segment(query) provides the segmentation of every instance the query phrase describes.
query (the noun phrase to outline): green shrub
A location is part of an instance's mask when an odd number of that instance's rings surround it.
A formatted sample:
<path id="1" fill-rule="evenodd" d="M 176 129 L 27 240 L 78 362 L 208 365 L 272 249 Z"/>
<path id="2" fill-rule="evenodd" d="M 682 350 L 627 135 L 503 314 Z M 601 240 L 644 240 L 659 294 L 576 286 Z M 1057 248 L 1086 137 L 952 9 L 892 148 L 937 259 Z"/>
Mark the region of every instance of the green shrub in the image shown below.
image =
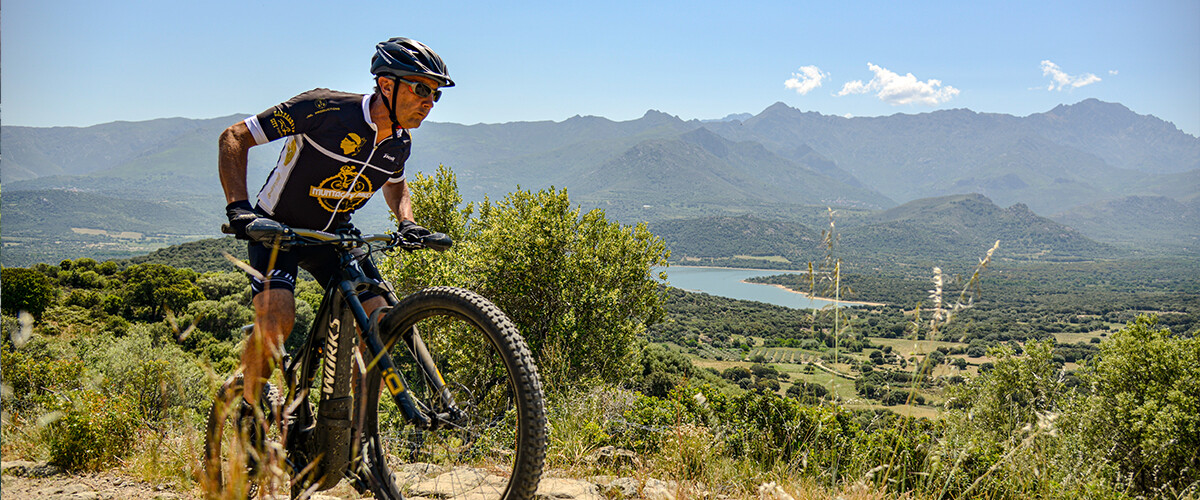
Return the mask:
<path id="1" fill-rule="evenodd" d="M 19 416 L 34 416 L 30 414 L 53 400 L 52 392 L 80 388 L 84 365 L 80 360 L 53 356 L 47 352 L 38 352 L 34 349 L 15 350 L 11 345 L 5 342 L 0 353 L 0 370 L 3 374 L 3 381 L 12 389 L 12 397 L 5 404 L 5 410 Z M 27 348 L 36 345 L 31 343 Z"/>
<path id="2" fill-rule="evenodd" d="M 1118 473 L 1115 478 L 1127 480 L 1127 486 L 1136 494 L 1162 494 L 1190 487 L 1194 491 L 1200 478 L 1200 373 L 1200 339 L 1175 337 L 1170 330 L 1158 328 L 1155 318 L 1140 317 L 1100 345 L 1099 360 L 1089 365 L 1083 373 L 1083 379 L 1091 388 L 1090 394 L 1079 398 L 1064 416 L 1063 427 L 1067 429 L 1075 445 L 1071 447 L 1079 469 L 1094 469 L 1107 464 Z"/>
<path id="3" fill-rule="evenodd" d="M 608 220 L 600 209 L 584 213 L 570 202 L 565 190 L 517 191 L 498 201 L 486 200 L 478 206 L 478 217 L 471 217 L 475 207 L 458 208 L 461 198 L 452 172 L 443 168 L 434 177 L 420 176 L 410 181 L 415 210 L 431 222 L 429 227 L 456 236 L 454 248 L 443 254 L 413 254 L 377 262 L 384 273 L 401 292 L 434 283 L 465 286 L 489 298 L 509 316 L 520 330 L 535 357 L 547 392 L 595 379 L 616 383 L 630 379 L 638 352 L 636 340 L 645 333 L 646 326 L 663 318 L 658 282 L 650 268 L 665 264 L 668 253 L 663 242 L 642 226 L 624 226 Z"/>
<path id="4" fill-rule="evenodd" d="M 235 271 L 227 272 L 208 272 L 201 275 L 196 279 L 196 285 L 208 300 L 220 301 L 226 296 L 236 296 L 240 298 L 241 294 L 249 285 L 249 280 L 244 273 Z"/>
<path id="5" fill-rule="evenodd" d="M 62 304 L 69 306 L 73 305 L 85 308 L 91 308 L 101 303 L 102 297 L 98 292 L 91 290 L 81 289 L 71 290 Z"/>
<path id="6" fill-rule="evenodd" d="M 98 289 L 103 288 L 108 282 L 106 278 L 93 270 L 81 270 L 78 265 L 69 270 L 59 273 L 57 277 L 59 283 L 63 285 L 77 288 Z"/>
<path id="7" fill-rule="evenodd" d="M 240 304 L 236 298 L 227 298 L 221 301 L 213 300 L 202 300 L 194 302 L 188 305 L 187 311 L 198 328 L 211 333 L 215 339 L 223 341 L 236 341 L 241 337 L 240 328 L 254 321 L 254 315 L 253 310 Z"/>
<path id="8" fill-rule="evenodd" d="M 126 337 L 98 339 L 86 356 L 86 363 L 105 378 L 105 390 L 114 394 L 121 394 L 131 399 L 138 416 L 152 422 L 160 420 L 186 409 L 202 412 L 209 404 L 207 377 L 197 361 L 174 344 L 168 341 L 155 345 L 153 338 L 156 330 L 161 330 L 160 323 L 149 327 L 141 324 L 131 327 Z"/>
<path id="9" fill-rule="evenodd" d="M 118 276 L 124 283 L 124 304 L 137 317 L 154 320 L 165 318 L 168 309 L 177 313 L 183 311 L 190 303 L 204 299 L 204 295 L 195 284 L 197 274 L 190 269 L 178 269 L 162 264 L 147 263 L 134 265 L 120 272 Z"/>
<path id="10" fill-rule="evenodd" d="M 33 269 L 19 268 L 3 268 L 0 272 L 0 281 L 3 285 L 0 289 L 0 305 L 4 313 L 15 315 L 22 310 L 29 312 L 37 319 L 52 304 L 57 294 L 57 290 L 52 286 L 51 281 L 47 276 Z"/>
<path id="11" fill-rule="evenodd" d="M 116 274 L 120 269 L 119 265 L 115 261 L 111 261 L 100 262 L 96 267 L 96 271 L 105 276 L 110 276 Z"/>
<path id="12" fill-rule="evenodd" d="M 43 429 L 43 436 L 49 448 L 50 462 L 70 470 L 89 469 L 95 470 L 123 456 L 132 449 L 136 430 L 134 404 L 127 398 L 120 395 L 110 396 L 87 390 L 74 390 L 65 394 L 65 399 L 53 408 L 62 415 Z"/>

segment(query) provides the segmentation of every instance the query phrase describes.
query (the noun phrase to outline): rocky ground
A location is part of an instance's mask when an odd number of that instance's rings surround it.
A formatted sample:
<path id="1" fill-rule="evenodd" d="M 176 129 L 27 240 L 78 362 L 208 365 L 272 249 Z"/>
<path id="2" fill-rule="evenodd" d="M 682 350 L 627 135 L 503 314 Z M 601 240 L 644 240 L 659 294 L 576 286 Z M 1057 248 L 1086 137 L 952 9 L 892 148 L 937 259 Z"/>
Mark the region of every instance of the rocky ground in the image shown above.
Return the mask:
<path id="1" fill-rule="evenodd" d="M 49 500 L 89 500 L 94 499 L 167 500 L 201 498 L 200 491 L 181 492 L 173 490 L 166 485 L 155 485 L 111 473 L 69 474 L 54 466 L 43 463 L 15 461 L 2 463 L 2 482 L 0 494 L 5 500 L 24 499 Z M 596 476 L 584 479 L 570 478 L 554 471 L 547 471 L 539 485 L 538 498 L 546 500 L 589 500 L 622 499 L 675 500 L 682 497 L 705 498 L 721 498 L 702 492 L 683 492 L 677 483 L 651 479 L 642 479 L 630 477 Z M 446 498 L 445 494 L 439 491 L 439 485 L 449 483 L 460 484 L 464 481 L 476 481 L 481 484 L 498 479 L 490 477 L 476 469 L 460 468 L 445 470 L 426 464 L 408 464 L 394 468 L 398 481 L 409 484 L 412 498 Z M 333 490 L 314 496 L 313 500 L 326 500 L 361 497 L 344 484 Z M 788 500 L 768 493 L 765 498 Z"/>

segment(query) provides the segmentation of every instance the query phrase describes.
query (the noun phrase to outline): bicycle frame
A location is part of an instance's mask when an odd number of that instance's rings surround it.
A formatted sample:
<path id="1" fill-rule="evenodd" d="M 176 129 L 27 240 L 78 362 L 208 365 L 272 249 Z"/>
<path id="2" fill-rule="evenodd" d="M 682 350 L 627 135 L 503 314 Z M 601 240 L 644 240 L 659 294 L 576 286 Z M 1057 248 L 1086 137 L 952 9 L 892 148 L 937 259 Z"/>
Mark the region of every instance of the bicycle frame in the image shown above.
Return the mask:
<path id="1" fill-rule="evenodd" d="M 377 321 L 385 311 L 400 301 L 387 283 L 367 277 L 359 264 L 359 258 L 351 252 L 353 244 L 338 245 L 340 275 L 336 285 L 328 286 L 308 337 L 300 347 L 285 357 L 282 368 L 288 385 L 288 400 L 295 407 L 287 423 L 286 447 L 293 471 L 312 477 L 318 491 L 333 487 L 341 480 L 352 461 L 361 459 L 363 437 L 377 436 L 377 416 L 365 410 L 375 407 L 381 380 L 407 420 L 419 429 L 435 429 L 441 421 L 450 420 L 460 414 L 416 328 L 409 329 L 402 336 L 410 353 L 449 411 L 439 415 L 413 396 L 380 338 Z M 367 290 L 384 299 L 387 305 L 370 318 L 358 296 Z M 313 387 L 318 364 L 325 359 L 320 388 L 320 397 L 314 418 L 307 391 Z M 368 359 L 363 360 L 356 349 L 357 339 L 362 339 Z M 352 387 L 353 370 L 359 370 L 358 387 Z"/>

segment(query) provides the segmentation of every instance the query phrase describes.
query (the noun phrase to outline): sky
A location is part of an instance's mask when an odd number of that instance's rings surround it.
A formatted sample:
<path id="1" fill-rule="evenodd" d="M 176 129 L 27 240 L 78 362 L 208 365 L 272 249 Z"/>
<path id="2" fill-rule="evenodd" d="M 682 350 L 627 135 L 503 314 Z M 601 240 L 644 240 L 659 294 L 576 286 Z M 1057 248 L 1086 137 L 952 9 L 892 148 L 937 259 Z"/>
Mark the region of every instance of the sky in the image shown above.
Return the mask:
<path id="1" fill-rule="evenodd" d="M 397 35 L 424 41 L 443 57 L 457 86 L 446 91 L 428 120 L 468 124 L 567 119 L 575 115 L 596 115 L 619 121 L 637 119 L 652 109 L 688 119 L 712 119 L 738 113 L 756 114 L 778 101 L 800 110 L 840 116 L 881 116 L 959 108 L 1024 116 L 1091 98 L 1120 103 L 1139 114 L 1156 116 L 1200 137 L 1200 0 L 1097 1 L 752 1 L 688 1 L 526 2 L 462 1 L 458 2 L 215 0 L 6 0 L 0 8 L 0 123 L 25 126 L 79 126 L 170 117 L 205 118 L 257 113 L 316 86 L 366 94 L 373 88 L 368 65 L 375 43 Z"/>

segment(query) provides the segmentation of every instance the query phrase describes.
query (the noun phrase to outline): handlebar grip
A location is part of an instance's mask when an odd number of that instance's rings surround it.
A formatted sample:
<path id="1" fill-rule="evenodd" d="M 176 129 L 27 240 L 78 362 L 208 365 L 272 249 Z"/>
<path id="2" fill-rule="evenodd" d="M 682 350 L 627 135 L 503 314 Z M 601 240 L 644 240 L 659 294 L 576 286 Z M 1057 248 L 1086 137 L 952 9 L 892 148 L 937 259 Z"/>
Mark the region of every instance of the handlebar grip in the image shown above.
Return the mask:
<path id="1" fill-rule="evenodd" d="M 439 252 L 448 250 L 453 244 L 453 240 L 447 235 L 443 233 L 433 233 L 421 238 L 420 242 L 429 248 Z"/>
<path id="2" fill-rule="evenodd" d="M 220 228 L 222 233 L 227 234 L 236 234 L 236 233 L 231 226 L 227 223 L 223 223 Z"/>

